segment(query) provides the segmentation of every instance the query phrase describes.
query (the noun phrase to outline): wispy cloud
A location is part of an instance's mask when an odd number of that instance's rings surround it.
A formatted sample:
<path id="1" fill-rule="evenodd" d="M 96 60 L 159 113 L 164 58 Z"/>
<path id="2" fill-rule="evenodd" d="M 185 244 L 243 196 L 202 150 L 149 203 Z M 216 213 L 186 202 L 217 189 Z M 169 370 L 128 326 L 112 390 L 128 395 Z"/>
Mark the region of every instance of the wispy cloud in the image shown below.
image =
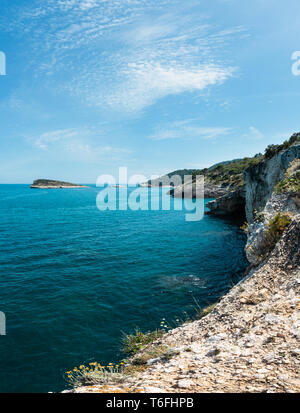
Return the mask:
<path id="1" fill-rule="evenodd" d="M 137 112 L 163 98 L 169 96 L 202 91 L 209 87 L 221 84 L 233 75 L 235 69 L 224 60 L 223 51 L 224 45 L 244 30 L 241 26 L 221 30 L 208 24 L 207 19 L 198 14 L 194 16 L 190 9 L 186 14 L 184 5 L 180 2 L 148 0 L 37 0 L 19 14 L 18 19 L 10 26 L 11 30 L 22 30 L 24 38 L 29 37 L 34 47 L 33 54 L 41 74 L 48 75 L 48 81 L 62 79 L 60 90 L 64 92 L 68 91 L 93 106 L 128 112 Z"/>
<path id="2" fill-rule="evenodd" d="M 199 121 L 195 120 L 187 120 L 183 121 L 177 121 L 163 127 L 158 128 L 149 138 L 153 140 L 179 139 L 189 139 L 193 138 L 210 139 L 216 138 L 222 136 L 228 135 L 232 130 L 231 128 L 223 127 L 209 127 L 199 126 Z"/>
<path id="3" fill-rule="evenodd" d="M 109 156 L 109 160 L 115 160 L 132 153 L 132 151 L 128 149 L 110 146 L 104 143 L 101 145 L 95 140 L 94 131 L 87 128 L 78 130 L 74 129 L 64 129 L 45 132 L 38 136 L 27 138 L 27 141 L 32 145 L 39 150 L 58 155 L 67 156 L 69 159 L 86 162 L 96 162 Z"/>
<path id="4" fill-rule="evenodd" d="M 264 135 L 260 130 L 253 126 L 250 126 L 249 129 L 249 131 L 245 134 L 244 135 L 245 138 L 252 140 L 260 140 L 264 139 L 265 136 Z"/>
<path id="5" fill-rule="evenodd" d="M 61 143 L 65 144 L 66 142 L 70 142 L 70 140 L 76 137 L 77 138 L 79 134 L 78 131 L 71 129 L 61 129 L 63 130 L 58 130 L 47 132 L 44 133 L 37 137 L 32 140 L 32 143 L 38 148 L 43 150 L 47 150 L 53 145 L 61 144 Z"/>
<path id="6" fill-rule="evenodd" d="M 187 92 L 201 91 L 210 86 L 223 83 L 226 79 L 232 75 L 232 68 L 221 68 L 215 65 L 200 66 L 188 69 L 185 65 L 164 65 L 157 62 L 145 62 L 147 63 L 133 64 L 129 65 L 123 72 L 124 78 L 121 84 L 116 87 L 111 91 L 107 91 L 103 97 L 109 106 L 130 111 L 138 111 L 154 103 L 160 99 L 170 95 L 178 95 Z M 93 96 L 92 99 L 96 103 L 97 96 Z"/>

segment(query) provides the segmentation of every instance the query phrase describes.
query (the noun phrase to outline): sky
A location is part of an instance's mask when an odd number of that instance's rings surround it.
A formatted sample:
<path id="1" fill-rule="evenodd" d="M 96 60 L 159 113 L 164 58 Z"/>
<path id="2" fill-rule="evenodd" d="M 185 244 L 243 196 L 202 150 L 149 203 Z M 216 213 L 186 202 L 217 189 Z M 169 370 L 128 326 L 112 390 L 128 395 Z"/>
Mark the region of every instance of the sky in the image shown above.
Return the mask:
<path id="1" fill-rule="evenodd" d="M 111 174 L 117 177 L 119 167 L 128 167 L 128 175 L 140 174 L 149 177 L 184 168 L 204 168 L 221 161 L 250 156 L 263 152 L 267 145 L 280 143 L 300 130 L 299 119 L 300 78 L 292 72 L 293 54 L 300 49 L 300 2 L 296 0 L 253 0 L 249 2 L 236 0 L 0 0 L 0 50 L 6 57 L 6 75 L 0 75 L 0 183 L 29 183 L 38 178 L 56 179 L 82 183 L 95 183 L 99 175 Z"/>

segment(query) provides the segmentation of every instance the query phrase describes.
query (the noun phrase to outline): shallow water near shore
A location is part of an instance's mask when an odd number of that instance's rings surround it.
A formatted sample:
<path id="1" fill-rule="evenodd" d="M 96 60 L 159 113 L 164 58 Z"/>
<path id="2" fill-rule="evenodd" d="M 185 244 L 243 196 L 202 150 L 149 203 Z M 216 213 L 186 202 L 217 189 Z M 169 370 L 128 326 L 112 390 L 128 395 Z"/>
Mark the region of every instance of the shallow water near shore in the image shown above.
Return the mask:
<path id="1" fill-rule="evenodd" d="M 0 185 L 0 277 L 1 281 L 0 300 L 0 310 L 7 315 L 7 336 L 0 336 L 0 392 L 37 392 L 60 391 L 67 388 L 63 373 L 81 364 L 97 361 L 104 364 L 117 361 L 124 356 L 121 351 L 122 332 L 131 333 L 137 327 L 144 331 L 158 328 L 163 317 L 175 326 L 175 319 L 194 314 L 195 300 L 202 308 L 216 301 L 240 279 L 247 265 L 244 251 L 245 237 L 236 222 L 205 216 L 201 221 L 189 222 L 185 220 L 186 211 L 177 211 L 173 208 L 169 211 L 99 211 L 96 206 L 96 198 L 100 188 L 35 190 L 26 185 Z M 167 188 L 151 190 L 156 197 L 167 197 Z"/>

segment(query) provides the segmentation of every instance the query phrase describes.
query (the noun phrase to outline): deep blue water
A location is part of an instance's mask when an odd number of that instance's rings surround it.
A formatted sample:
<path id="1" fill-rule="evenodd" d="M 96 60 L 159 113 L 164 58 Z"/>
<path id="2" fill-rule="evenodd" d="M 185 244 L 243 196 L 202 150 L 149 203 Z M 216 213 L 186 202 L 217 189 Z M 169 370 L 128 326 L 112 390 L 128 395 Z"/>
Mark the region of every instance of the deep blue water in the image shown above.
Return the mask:
<path id="1" fill-rule="evenodd" d="M 185 313 L 193 314 L 194 298 L 202 307 L 214 302 L 239 280 L 247 264 L 243 250 L 245 239 L 236 223 L 207 216 L 199 222 L 185 222 L 185 211 L 112 211 L 100 212 L 96 207 L 96 197 L 100 188 L 44 190 L 34 190 L 25 185 L 0 185 L 0 310 L 7 316 L 7 336 L 0 336 L 0 392 L 37 392 L 58 391 L 67 387 L 62 374 L 75 366 L 97 360 L 103 363 L 118 361 L 123 356 L 121 352 L 121 332 L 131 333 L 137 326 L 146 331 L 159 327 L 162 317 L 171 322 Z M 153 189 L 157 197 L 160 190 Z M 167 197 L 163 188 L 163 197 Z"/>

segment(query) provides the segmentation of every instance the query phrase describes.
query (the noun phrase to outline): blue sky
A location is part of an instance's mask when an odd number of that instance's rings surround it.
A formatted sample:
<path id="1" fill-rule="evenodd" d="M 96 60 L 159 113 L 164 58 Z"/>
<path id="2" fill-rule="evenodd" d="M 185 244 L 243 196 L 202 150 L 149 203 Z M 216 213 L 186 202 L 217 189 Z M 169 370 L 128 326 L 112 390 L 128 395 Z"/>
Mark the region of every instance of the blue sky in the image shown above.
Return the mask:
<path id="1" fill-rule="evenodd" d="M 0 183 L 29 183 L 36 178 L 53 178 L 78 182 L 95 182 L 99 174 L 116 174 L 119 166 L 127 166 L 130 174 L 160 174 L 181 168 L 203 168 L 220 161 L 252 155 L 262 151 L 268 144 L 281 142 L 299 129 L 300 76 L 292 75 L 292 53 L 300 49 L 299 0 L 253 0 L 249 2 L 233 0 L 30 0 L 0 0 L 0 50 L 7 55 L 7 76 L 0 76 Z"/>

